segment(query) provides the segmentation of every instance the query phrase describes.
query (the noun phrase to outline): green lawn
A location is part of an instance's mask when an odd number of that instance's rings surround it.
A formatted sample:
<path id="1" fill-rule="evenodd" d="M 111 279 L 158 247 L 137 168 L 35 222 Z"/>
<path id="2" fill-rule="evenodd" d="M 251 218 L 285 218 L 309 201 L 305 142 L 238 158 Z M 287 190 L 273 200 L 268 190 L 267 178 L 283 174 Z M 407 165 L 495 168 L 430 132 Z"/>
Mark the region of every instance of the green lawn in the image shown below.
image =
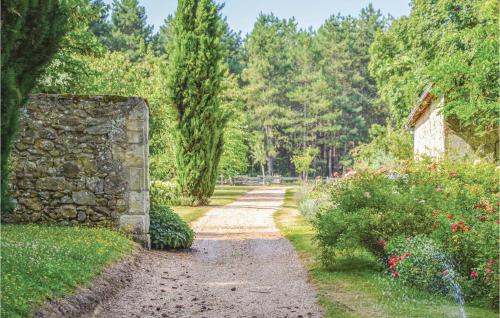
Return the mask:
<path id="1" fill-rule="evenodd" d="M 249 191 L 256 187 L 250 186 L 217 186 L 212 197 L 211 197 L 209 205 L 203 206 L 173 206 L 172 209 L 178 214 L 187 222 L 190 223 L 203 216 L 207 211 L 216 206 L 220 206 L 228 204 L 235 201 L 244 194 Z"/>
<path id="2" fill-rule="evenodd" d="M 117 261 L 127 254 L 133 251 L 138 245 L 117 232 L 107 229 L 76 227 L 32 225 L 1 225 L 1 317 L 28 317 L 34 307 L 48 300 L 57 298 L 72 292 L 77 286 L 87 283 L 94 277 L 100 273 L 105 266 Z"/>
<path id="3" fill-rule="evenodd" d="M 288 189 L 286 195 L 285 204 L 275 215 L 275 220 L 282 234 L 292 242 L 309 271 L 311 280 L 318 287 L 319 301 L 326 311 L 325 317 L 424 317 L 457 317 L 457 308 L 453 302 L 448 299 L 404 286 L 384 275 L 374 257 L 361 251 L 357 252 L 355 256 L 349 255 L 339 259 L 334 268 L 327 270 L 321 267 L 317 259 L 318 251 L 313 240 L 314 229 L 298 212 L 294 196 L 296 189 Z M 488 318 L 498 317 L 498 313 L 493 310 L 467 306 L 466 310 L 468 317 Z"/>

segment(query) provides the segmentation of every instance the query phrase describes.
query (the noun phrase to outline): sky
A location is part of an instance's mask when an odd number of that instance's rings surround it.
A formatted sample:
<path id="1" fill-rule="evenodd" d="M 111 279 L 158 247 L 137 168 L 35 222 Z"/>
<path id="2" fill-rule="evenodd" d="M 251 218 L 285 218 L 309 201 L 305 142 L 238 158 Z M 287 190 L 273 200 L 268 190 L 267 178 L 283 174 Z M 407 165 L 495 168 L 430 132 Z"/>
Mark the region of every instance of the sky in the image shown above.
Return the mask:
<path id="1" fill-rule="evenodd" d="M 231 28 L 236 31 L 242 31 L 243 35 L 251 32 L 255 21 L 259 13 L 272 13 L 281 18 L 286 18 L 295 17 L 299 27 L 304 28 L 312 27 L 316 29 L 332 14 L 340 13 L 343 15 L 357 15 L 361 9 L 371 3 L 376 9 L 380 9 L 383 14 L 390 14 L 394 17 L 398 17 L 409 14 L 410 9 L 408 4 L 410 0 L 293 0 L 226 0 L 217 2 L 225 2 L 225 6 L 222 12 L 226 17 Z M 146 13 L 148 17 L 148 23 L 154 25 L 156 32 L 168 15 L 174 13 L 177 5 L 177 0 L 139 0 L 140 4 L 145 7 Z M 104 0 L 109 4 L 113 2 L 112 0 Z"/>

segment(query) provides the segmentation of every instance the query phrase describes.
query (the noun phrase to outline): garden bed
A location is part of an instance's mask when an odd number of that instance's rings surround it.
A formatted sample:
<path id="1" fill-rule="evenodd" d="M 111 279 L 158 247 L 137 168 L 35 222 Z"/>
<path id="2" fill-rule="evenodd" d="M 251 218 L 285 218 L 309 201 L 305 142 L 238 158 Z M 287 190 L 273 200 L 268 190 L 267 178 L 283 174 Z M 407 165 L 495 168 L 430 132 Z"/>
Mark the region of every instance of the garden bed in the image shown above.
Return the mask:
<path id="1" fill-rule="evenodd" d="M 409 317 L 440 317 L 455 313 L 458 309 L 455 303 L 444 297 L 439 296 L 404 285 L 399 281 L 386 276 L 381 265 L 373 255 L 361 249 L 355 250 L 348 254 L 338 256 L 335 265 L 327 269 L 319 262 L 320 250 L 313 238 L 315 234 L 315 228 L 297 211 L 297 203 L 294 197 L 296 189 L 289 189 L 287 192 L 284 207 L 275 214 L 275 220 L 282 234 L 292 242 L 309 272 L 312 281 L 318 289 L 318 300 L 325 309 L 325 317 Z M 498 313 L 492 309 L 480 308 L 472 306 L 466 306 L 467 317 L 488 318 L 498 317 Z"/>

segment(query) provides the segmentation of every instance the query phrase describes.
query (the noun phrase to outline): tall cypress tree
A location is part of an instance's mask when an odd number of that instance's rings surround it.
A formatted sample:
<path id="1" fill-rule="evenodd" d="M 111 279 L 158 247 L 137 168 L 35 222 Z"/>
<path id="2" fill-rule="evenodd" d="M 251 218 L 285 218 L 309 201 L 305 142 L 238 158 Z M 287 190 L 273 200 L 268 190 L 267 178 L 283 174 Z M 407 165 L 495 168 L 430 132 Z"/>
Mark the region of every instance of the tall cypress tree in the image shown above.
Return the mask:
<path id="1" fill-rule="evenodd" d="M 168 87 L 171 103 L 177 112 L 176 139 L 177 144 L 176 167 L 178 186 L 182 195 L 190 200 L 191 204 L 206 204 L 213 193 L 217 176 L 217 170 L 223 147 L 223 131 L 227 118 L 220 106 L 221 82 L 223 75 L 224 50 L 221 43 L 222 31 L 219 13 L 220 7 L 211 0 L 179 0 L 174 24 L 174 42 L 172 51 L 169 56 Z"/>
<path id="2" fill-rule="evenodd" d="M 57 50 L 60 42 L 67 30 L 67 11 L 59 0 L 2 0 L 1 5 L 1 135 L 1 200 L 2 211 L 8 209 L 10 201 L 7 197 L 8 171 L 8 160 L 12 144 L 18 125 L 18 119 L 19 107 L 27 101 L 28 95 L 36 84 L 36 80 L 46 65 Z"/>

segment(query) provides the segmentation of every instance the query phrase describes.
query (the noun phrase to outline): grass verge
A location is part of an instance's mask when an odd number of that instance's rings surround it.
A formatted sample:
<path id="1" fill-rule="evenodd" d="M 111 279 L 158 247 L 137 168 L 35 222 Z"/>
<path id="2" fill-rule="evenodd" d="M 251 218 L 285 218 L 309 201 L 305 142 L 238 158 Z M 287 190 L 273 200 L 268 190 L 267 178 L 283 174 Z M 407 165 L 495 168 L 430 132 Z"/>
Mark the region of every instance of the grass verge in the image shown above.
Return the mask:
<path id="1" fill-rule="evenodd" d="M 73 227 L 34 225 L 2 225 L 1 232 L 1 268 L 0 272 L 2 292 L 1 297 L 1 317 L 29 317 L 33 309 L 44 302 L 64 296 L 70 293 L 78 286 L 87 283 L 108 265 L 119 260 L 124 256 L 132 252 L 138 245 L 122 235 L 109 229 L 97 228 Z"/>
<path id="2" fill-rule="evenodd" d="M 453 302 L 446 298 L 430 294 L 426 292 L 404 286 L 384 275 L 377 260 L 368 253 L 361 251 L 340 257 L 334 267 L 327 270 L 320 265 L 317 259 L 319 251 L 312 239 L 314 234 L 314 229 L 304 217 L 299 213 L 295 198 L 296 187 L 287 190 L 283 207 L 274 214 L 275 221 L 280 231 L 294 246 L 308 270 L 311 281 L 316 285 L 318 292 L 318 300 L 325 310 L 325 317 L 347 318 L 358 317 L 420 317 L 424 318 L 433 317 L 458 317 L 458 308 Z M 467 306 L 466 311 L 469 318 L 490 318 L 498 317 L 498 313 L 493 310 Z"/>
<path id="3" fill-rule="evenodd" d="M 214 207 L 219 206 L 225 205 L 233 202 L 243 195 L 247 192 L 255 188 L 251 186 L 216 186 L 214 193 L 210 200 L 210 204 L 205 206 L 173 206 L 172 209 L 186 222 L 190 223 L 196 220 L 201 217 L 209 210 Z"/>

